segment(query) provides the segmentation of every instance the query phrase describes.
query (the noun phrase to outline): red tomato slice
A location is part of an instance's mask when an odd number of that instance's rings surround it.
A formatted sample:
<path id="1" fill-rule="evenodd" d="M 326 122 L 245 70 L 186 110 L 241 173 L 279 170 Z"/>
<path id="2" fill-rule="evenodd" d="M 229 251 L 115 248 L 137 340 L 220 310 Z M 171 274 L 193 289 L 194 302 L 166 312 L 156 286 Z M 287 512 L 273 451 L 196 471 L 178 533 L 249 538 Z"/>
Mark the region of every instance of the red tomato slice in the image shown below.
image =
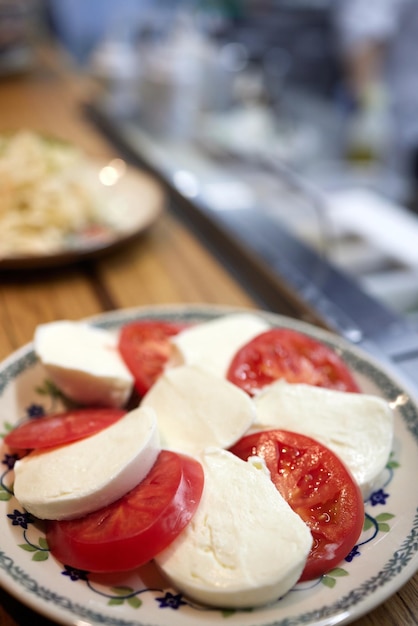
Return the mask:
<path id="1" fill-rule="evenodd" d="M 18 449 L 34 449 L 51 447 L 66 444 L 92 435 L 114 423 L 127 413 L 121 409 L 104 408 L 88 408 L 76 409 L 62 413 L 33 419 L 20 425 L 5 436 L 4 441 L 8 446 Z"/>
<path id="2" fill-rule="evenodd" d="M 95 572 L 110 572 L 127 571 L 145 564 L 165 548 L 174 540 L 190 521 L 200 501 L 204 480 L 203 468 L 198 461 L 190 457 L 170 451 L 163 450 L 147 476 L 139 485 L 113 504 L 78 519 L 61 521 L 52 521 L 47 524 L 46 538 L 52 554 L 61 562 L 75 568 Z"/>
<path id="3" fill-rule="evenodd" d="M 235 355 L 230 365 L 227 375 L 229 380 L 252 395 L 258 390 L 278 379 L 282 378 L 291 383 L 303 383 L 345 391 L 356 392 L 360 390 L 349 369 L 343 361 L 334 351 L 324 344 L 300 332 L 284 328 L 275 328 L 262 333 L 243 346 Z"/>
<path id="4" fill-rule="evenodd" d="M 364 524 L 364 505 L 360 489 L 345 466 L 333 452 L 321 444 L 310 438 L 300 434 L 279 430 L 273 430 L 255 433 L 244 437 L 231 448 L 232 453 L 245 460 L 250 456 L 257 455 L 264 459 L 271 473 L 271 477 L 278 490 L 292 508 L 303 519 L 310 529 L 314 540 L 301 580 L 309 580 L 322 575 L 334 567 L 347 556 L 358 540 Z"/>
<path id="5" fill-rule="evenodd" d="M 175 323 L 162 321 L 139 321 L 122 326 L 119 338 L 119 350 L 125 362 L 135 379 L 135 388 L 141 396 L 145 394 L 161 374 L 170 355 L 170 347 L 169 338 L 187 327 L 186 324 Z"/>

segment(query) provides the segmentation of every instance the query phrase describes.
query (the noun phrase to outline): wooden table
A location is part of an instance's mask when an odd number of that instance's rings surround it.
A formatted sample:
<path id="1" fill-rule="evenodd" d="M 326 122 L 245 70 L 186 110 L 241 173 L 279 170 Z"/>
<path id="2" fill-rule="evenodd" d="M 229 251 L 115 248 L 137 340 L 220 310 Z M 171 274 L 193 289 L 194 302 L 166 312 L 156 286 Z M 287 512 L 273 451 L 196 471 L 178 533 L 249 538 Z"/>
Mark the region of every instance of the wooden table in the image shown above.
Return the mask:
<path id="1" fill-rule="evenodd" d="M 59 319 L 78 319 L 119 308 L 172 303 L 204 303 L 255 307 L 256 303 L 201 243 L 167 208 L 155 224 L 135 242 L 125 248 L 100 259 L 85 261 L 77 265 L 16 273 L 0 272 L 0 355 L 1 359 L 31 340 L 37 324 Z M 114 150 L 83 115 L 81 104 L 90 93 L 91 85 L 42 51 L 37 66 L 29 74 L 2 79 L 0 83 L 0 132 L 24 127 L 56 134 L 76 142 L 93 157 L 115 157 Z M 402 590 L 370 614 L 355 622 L 355 626 L 418 625 L 418 574 Z M 26 626 L 34 624 L 46 626 L 52 622 L 35 614 L 6 592 L 0 590 L 0 626 Z"/>

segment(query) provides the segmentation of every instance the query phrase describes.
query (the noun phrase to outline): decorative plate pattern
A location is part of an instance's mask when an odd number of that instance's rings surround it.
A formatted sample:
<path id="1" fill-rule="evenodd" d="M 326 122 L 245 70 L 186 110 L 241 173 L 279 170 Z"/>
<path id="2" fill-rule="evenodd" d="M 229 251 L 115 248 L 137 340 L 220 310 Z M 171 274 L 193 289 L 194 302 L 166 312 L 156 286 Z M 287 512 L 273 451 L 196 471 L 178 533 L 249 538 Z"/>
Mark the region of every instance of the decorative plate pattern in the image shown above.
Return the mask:
<path id="1" fill-rule="evenodd" d="M 259 311 L 271 324 L 298 329 L 328 344 L 338 351 L 351 367 L 364 391 L 383 396 L 395 409 L 395 438 L 393 450 L 380 485 L 367 501 L 364 530 L 358 544 L 338 567 L 319 579 L 298 585 L 283 598 L 260 609 L 241 611 L 214 610 L 194 604 L 166 583 L 151 564 L 128 574 L 96 575 L 66 567 L 55 561 L 49 552 L 40 523 L 25 512 L 13 496 L 13 467 L 15 459 L 3 445 L 0 450 L 0 583 L 11 593 L 35 610 L 64 625 L 82 624 L 83 620 L 93 625 L 124 626 L 212 626 L 227 622 L 229 626 L 321 626 L 348 623 L 377 606 L 404 584 L 418 570 L 418 500 L 410 478 L 418 474 L 418 412 L 414 401 L 407 391 L 373 361 L 338 337 L 299 321 Z M 60 395 L 49 382 L 33 351 L 31 344 L 11 355 L 0 367 L 0 438 L 22 418 L 55 411 L 63 403 Z M 116 331 L 124 323 L 138 319 L 163 319 L 181 321 L 203 321 L 238 310 L 224 307 L 190 306 L 169 306 L 116 311 L 89 320 L 95 325 Z"/>

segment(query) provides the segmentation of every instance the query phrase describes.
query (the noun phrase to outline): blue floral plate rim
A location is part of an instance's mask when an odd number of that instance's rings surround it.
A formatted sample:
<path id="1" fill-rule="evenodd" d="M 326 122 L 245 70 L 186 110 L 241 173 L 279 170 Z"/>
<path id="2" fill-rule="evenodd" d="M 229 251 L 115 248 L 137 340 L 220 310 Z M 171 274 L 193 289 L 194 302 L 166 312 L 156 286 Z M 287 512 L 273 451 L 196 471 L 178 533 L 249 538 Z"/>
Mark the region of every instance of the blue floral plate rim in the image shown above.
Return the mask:
<path id="1" fill-rule="evenodd" d="M 341 566 L 321 580 L 309 585 L 299 585 L 283 599 L 260 610 L 231 612 L 209 610 L 194 606 L 168 586 L 161 588 L 140 580 L 97 581 L 79 572 L 70 571 L 46 556 L 42 532 L 28 526 L 15 507 L 14 498 L 2 501 L 0 492 L 0 583 L 6 590 L 32 609 L 65 626 L 106 624 L 116 626 L 211 626 L 225 621 L 232 626 L 329 626 L 336 623 L 347 624 L 375 608 L 404 585 L 418 569 L 418 499 L 411 488 L 409 477 L 418 473 L 418 408 L 410 391 L 376 361 L 338 336 L 304 322 L 266 311 L 214 305 L 196 304 L 192 305 L 164 305 L 117 310 L 90 318 L 92 324 L 117 331 L 122 324 L 139 319 L 161 319 L 189 321 L 207 321 L 217 316 L 239 311 L 251 311 L 264 317 L 273 325 L 295 328 L 329 344 L 338 351 L 353 369 L 364 391 L 381 395 L 395 406 L 395 443 L 393 455 L 388 464 L 386 481 L 366 504 L 365 530 L 358 547 Z M 21 411 L 31 405 L 32 383 L 42 381 L 44 376 L 34 353 L 32 344 L 28 344 L 8 357 L 0 366 L 0 430 L 4 416 L 13 424 L 22 417 Z M 6 475 L 9 468 L 3 458 L 2 475 Z"/>

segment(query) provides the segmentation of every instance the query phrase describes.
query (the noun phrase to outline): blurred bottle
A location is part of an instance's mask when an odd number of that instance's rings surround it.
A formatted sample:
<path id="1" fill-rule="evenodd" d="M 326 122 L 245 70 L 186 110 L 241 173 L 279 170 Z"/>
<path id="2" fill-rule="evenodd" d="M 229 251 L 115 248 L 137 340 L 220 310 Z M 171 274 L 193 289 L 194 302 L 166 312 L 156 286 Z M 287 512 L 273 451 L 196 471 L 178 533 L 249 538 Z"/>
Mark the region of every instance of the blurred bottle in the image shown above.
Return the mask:
<path id="1" fill-rule="evenodd" d="M 108 112 L 118 117 L 123 118 L 135 116 L 139 111 L 142 73 L 142 60 L 139 48 L 136 41 L 136 29 L 137 25 L 135 20 L 124 18 L 115 23 L 110 30 L 94 49 L 89 60 L 89 69 L 93 76 L 98 80 L 102 90 L 101 96 L 102 104 Z"/>
<path id="2" fill-rule="evenodd" d="M 363 165 L 371 164 L 382 161 L 386 154 L 388 147 L 390 123 L 389 125 L 387 100 L 384 87 L 378 83 L 371 83 L 363 93 L 354 111 L 349 118 L 347 126 L 346 139 L 346 157 L 350 162 Z"/>
<path id="3" fill-rule="evenodd" d="M 212 62 L 214 52 L 212 43 L 198 27 L 192 13 L 181 11 L 177 16 L 167 37 L 163 40 L 150 45 L 146 57 L 141 88 L 141 118 L 145 128 L 155 134 L 178 140 L 190 139 L 194 135 L 211 81 L 211 73 L 209 69 Z"/>
<path id="4" fill-rule="evenodd" d="M 35 43 L 37 34 L 37 30 L 39 26 L 38 17 L 39 6 L 37 0 L 0 0 L 0 76 L 3 76 L 30 70 L 33 66 L 35 62 Z"/>

